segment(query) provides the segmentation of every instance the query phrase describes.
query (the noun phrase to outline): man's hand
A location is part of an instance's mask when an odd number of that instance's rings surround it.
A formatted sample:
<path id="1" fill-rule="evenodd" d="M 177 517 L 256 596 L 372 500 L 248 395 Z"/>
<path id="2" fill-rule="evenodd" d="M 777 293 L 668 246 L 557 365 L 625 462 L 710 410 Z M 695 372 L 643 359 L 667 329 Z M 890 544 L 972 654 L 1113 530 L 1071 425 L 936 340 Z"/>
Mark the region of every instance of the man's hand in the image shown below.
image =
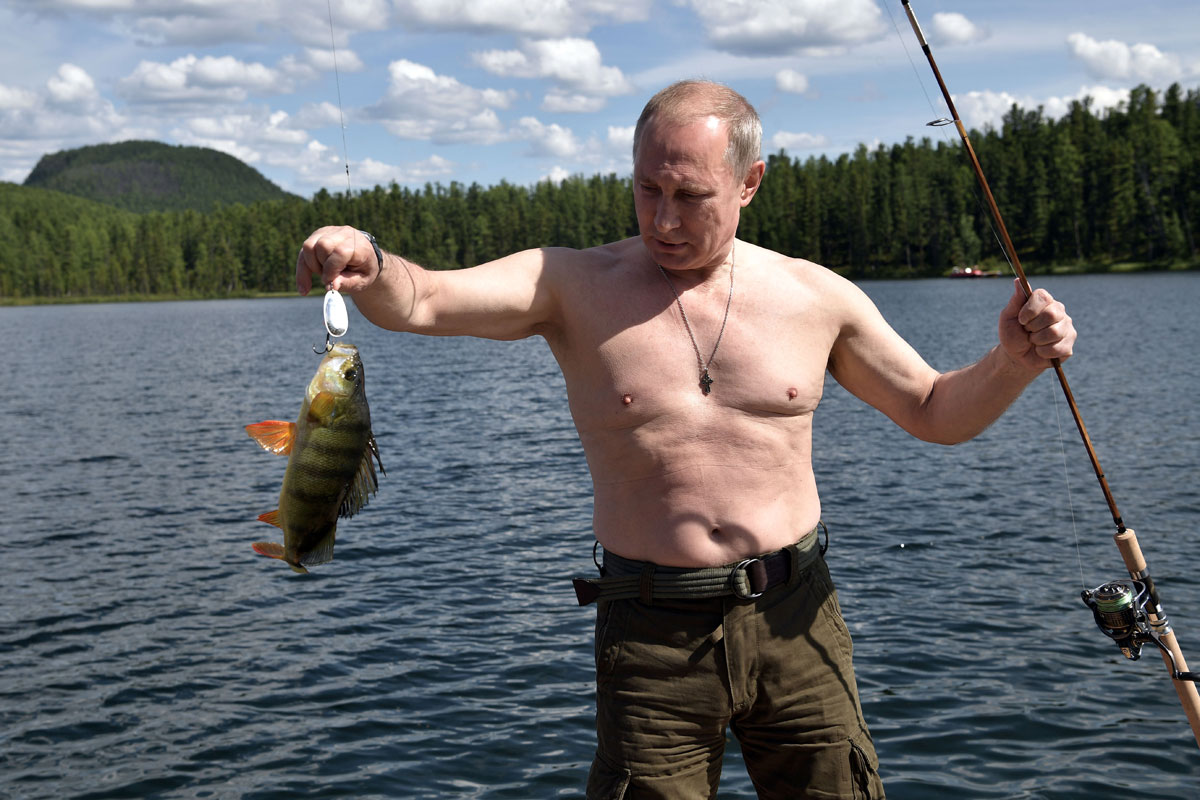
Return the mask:
<path id="1" fill-rule="evenodd" d="M 1016 363 L 1030 370 L 1041 370 L 1051 366 L 1051 359 L 1065 360 L 1071 356 L 1077 332 L 1062 303 L 1056 300 L 1044 289 L 1035 289 L 1027 301 L 1018 281 L 1015 281 L 1014 294 L 1000 316 L 999 327 L 1000 342 L 1006 354 Z"/>
<path id="2" fill-rule="evenodd" d="M 303 243 L 296 264 L 296 287 L 301 295 L 307 295 L 316 281 L 327 288 L 347 292 L 359 292 L 371 285 L 379 276 L 380 266 L 374 249 L 369 241 L 355 228 L 347 226 L 328 226 L 314 231 Z"/>

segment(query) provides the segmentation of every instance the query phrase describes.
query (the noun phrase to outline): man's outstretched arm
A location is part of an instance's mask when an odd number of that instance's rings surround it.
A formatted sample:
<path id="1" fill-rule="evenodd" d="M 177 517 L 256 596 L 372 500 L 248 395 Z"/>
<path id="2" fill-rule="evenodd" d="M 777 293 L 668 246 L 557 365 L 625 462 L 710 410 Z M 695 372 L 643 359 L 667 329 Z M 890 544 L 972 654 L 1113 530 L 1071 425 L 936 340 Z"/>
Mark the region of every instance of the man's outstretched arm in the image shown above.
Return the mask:
<path id="1" fill-rule="evenodd" d="M 316 283 L 351 295 L 358 309 L 376 325 L 393 330 L 433 335 L 467 335 L 495 339 L 519 339 L 541 332 L 557 323 L 557 302 L 552 278 L 553 262 L 563 262 L 570 251 L 528 250 L 465 270 L 429 271 L 402 257 L 384 251 L 381 265 L 370 241 L 353 227 L 323 227 L 312 233 L 303 244 L 296 265 L 296 285 L 300 294 L 307 294 Z"/>

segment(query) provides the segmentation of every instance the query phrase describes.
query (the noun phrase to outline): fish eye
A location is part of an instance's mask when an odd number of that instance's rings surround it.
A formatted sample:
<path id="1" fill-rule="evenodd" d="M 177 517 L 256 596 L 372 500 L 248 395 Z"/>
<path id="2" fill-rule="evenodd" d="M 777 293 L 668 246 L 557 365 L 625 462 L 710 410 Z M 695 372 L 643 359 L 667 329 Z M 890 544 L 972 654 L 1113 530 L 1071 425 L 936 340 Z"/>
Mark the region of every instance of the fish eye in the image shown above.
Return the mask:
<path id="1" fill-rule="evenodd" d="M 351 367 L 345 371 L 344 375 L 345 379 L 349 381 L 353 381 L 357 379 L 358 371 L 355 367 Z"/>

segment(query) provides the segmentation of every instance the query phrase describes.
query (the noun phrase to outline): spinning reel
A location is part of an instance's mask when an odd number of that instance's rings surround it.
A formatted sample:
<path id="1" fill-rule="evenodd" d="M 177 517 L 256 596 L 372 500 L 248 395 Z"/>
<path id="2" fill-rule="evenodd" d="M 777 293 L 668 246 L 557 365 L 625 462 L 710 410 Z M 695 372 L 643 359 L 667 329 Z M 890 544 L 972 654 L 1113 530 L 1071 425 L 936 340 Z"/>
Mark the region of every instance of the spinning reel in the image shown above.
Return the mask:
<path id="1" fill-rule="evenodd" d="M 1158 612 L 1153 620 L 1145 607 L 1152 595 L 1144 582 L 1133 580 L 1129 581 L 1117 580 L 1108 582 L 1094 589 L 1082 591 L 1082 601 L 1092 610 L 1097 624 L 1103 633 L 1114 640 L 1127 659 L 1136 660 L 1140 659 L 1142 646 L 1147 643 L 1155 644 L 1169 658 L 1173 679 L 1200 682 L 1200 672 L 1182 671 L 1176 668 L 1174 654 L 1159 638 L 1171 631 L 1168 621 Z"/>

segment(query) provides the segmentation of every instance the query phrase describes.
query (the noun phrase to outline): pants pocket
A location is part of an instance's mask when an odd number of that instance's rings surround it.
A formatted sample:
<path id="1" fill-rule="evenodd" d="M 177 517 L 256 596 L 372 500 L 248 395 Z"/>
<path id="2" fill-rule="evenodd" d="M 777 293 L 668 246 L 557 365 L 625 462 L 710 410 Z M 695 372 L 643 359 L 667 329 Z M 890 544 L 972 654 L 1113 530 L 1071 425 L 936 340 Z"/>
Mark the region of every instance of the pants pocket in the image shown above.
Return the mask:
<path id="1" fill-rule="evenodd" d="M 587 800 L 622 800 L 625 796 L 631 780 L 631 771 L 627 769 L 622 769 L 611 766 L 597 754 L 593 761 L 587 783 L 586 796 Z"/>
<path id="2" fill-rule="evenodd" d="M 883 800 L 884 792 L 881 779 L 878 774 L 878 765 L 873 746 L 851 739 L 850 744 L 850 770 L 855 800 Z"/>
<path id="3" fill-rule="evenodd" d="M 621 649 L 621 644 L 625 637 L 629 616 L 629 603 L 622 601 L 602 601 L 598 604 L 595 630 L 594 653 L 597 679 L 605 679 L 611 674 L 617 662 Z"/>

